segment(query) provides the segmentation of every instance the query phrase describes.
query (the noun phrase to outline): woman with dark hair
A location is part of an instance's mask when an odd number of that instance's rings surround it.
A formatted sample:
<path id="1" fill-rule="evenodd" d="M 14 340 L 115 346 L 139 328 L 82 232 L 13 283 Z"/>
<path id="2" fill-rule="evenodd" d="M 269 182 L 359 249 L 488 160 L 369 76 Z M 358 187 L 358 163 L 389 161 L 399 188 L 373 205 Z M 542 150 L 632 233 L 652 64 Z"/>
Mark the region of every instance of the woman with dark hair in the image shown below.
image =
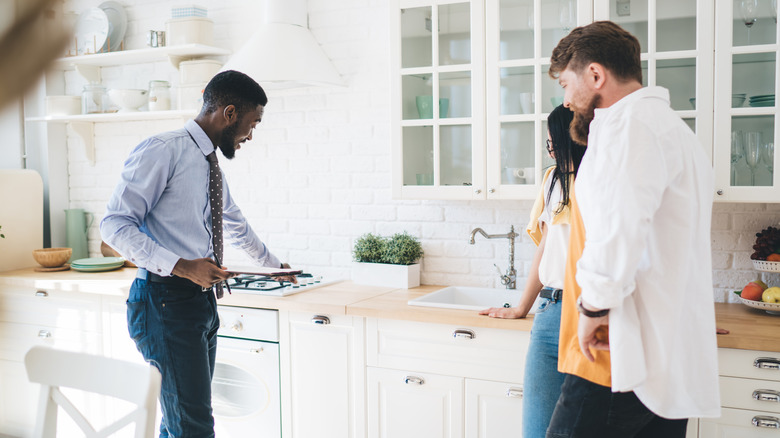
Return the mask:
<path id="1" fill-rule="evenodd" d="M 569 129 L 574 114 L 562 105 L 554 109 L 548 117 L 548 127 L 547 152 L 557 163 L 545 172 L 541 190 L 532 209 L 530 220 L 526 230 L 537 246 L 528 280 L 518 306 L 510 308 L 489 308 L 479 313 L 497 318 L 525 318 L 537 297 L 541 297 L 534 319 L 524 376 L 523 438 L 544 438 L 551 417 L 565 376 L 557 371 L 558 359 L 558 344 L 562 293 L 569 236 L 569 199 L 575 177 L 586 148 L 572 141 Z"/>

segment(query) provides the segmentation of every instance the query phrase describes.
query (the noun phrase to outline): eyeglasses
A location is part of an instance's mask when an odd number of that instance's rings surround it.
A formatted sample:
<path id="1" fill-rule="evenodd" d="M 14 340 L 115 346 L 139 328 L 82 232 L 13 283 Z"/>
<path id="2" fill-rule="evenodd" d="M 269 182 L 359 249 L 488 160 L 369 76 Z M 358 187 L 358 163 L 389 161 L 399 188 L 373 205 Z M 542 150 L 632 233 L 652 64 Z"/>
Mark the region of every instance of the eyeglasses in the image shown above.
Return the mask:
<path id="1" fill-rule="evenodd" d="M 553 153 L 553 145 L 550 139 L 547 139 L 546 142 L 546 148 L 548 153 Z"/>

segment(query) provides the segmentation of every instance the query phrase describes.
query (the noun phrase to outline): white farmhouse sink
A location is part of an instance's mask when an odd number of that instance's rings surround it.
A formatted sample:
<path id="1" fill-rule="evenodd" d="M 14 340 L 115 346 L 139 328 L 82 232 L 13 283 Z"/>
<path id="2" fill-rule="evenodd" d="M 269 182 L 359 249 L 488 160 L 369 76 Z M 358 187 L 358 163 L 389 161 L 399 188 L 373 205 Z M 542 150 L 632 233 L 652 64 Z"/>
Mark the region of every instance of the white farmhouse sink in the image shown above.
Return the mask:
<path id="1" fill-rule="evenodd" d="M 454 309 L 471 310 L 481 310 L 493 307 L 510 307 L 515 306 L 519 303 L 520 290 L 471 287 L 450 286 L 425 295 L 421 297 L 408 301 L 408 305 Z"/>

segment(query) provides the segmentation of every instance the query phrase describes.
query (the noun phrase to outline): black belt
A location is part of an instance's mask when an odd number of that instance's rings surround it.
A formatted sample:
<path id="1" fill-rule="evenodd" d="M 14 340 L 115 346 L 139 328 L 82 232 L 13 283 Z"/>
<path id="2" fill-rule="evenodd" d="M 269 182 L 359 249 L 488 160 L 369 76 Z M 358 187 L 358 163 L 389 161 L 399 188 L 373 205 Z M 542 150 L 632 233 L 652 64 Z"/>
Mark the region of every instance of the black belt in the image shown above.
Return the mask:
<path id="1" fill-rule="evenodd" d="M 562 296 L 563 290 L 561 289 L 556 289 L 548 287 L 545 287 L 541 290 L 540 295 L 542 298 L 546 298 L 552 300 L 553 302 L 557 302 L 562 300 Z"/>
<path id="2" fill-rule="evenodd" d="M 205 288 L 187 279 L 173 275 L 165 277 L 150 272 L 143 268 L 139 268 L 137 274 L 137 278 L 152 282 L 176 286 L 179 287 L 196 288 L 204 292 L 211 291 L 212 287 Z"/>

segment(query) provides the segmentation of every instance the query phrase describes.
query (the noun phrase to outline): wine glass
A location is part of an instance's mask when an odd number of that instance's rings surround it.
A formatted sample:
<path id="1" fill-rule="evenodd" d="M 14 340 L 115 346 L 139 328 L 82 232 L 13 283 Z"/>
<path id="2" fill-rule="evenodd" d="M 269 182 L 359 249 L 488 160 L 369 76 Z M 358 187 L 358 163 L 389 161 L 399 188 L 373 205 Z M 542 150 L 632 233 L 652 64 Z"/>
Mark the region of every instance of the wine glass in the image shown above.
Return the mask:
<path id="1" fill-rule="evenodd" d="M 736 169 L 738 163 L 743 157 L 743 141 L 744 139 L 742 131 L 732 131 L 731 136 L 731 184 L 732 186 L 736 185 L 737 174 Z"/>
<path id="2" fill-rule="evenodd" d="M 574 26 L 576 22 L 576 5 L 574 4 L 574 0 L 559 0 L 559 20 L 563 30 L 568 33 Z"/>
<path id="3" fill-rule="evenodd" d="M 762 145 L 761 152 L 761 159 L 766 166 L 768 171 L 773 175 L 774 153 L 773 143 L 770 142 Z"/>
<path id="4" fill-rule="evenodd" d="M 757 22 L 757 18 L 758 0 L 741 0 L 740 4 L 740 8 L 743 18 L 743 22 L 747 28 L 748 36 L 748 46 L 750 43 L 750 30 L 753 25 Z"/>
<path id="5" fill-rule="evenodd" d="M 755 186 L 755 171 L 760 159 L 761 139 L 761 133 L 756 131 L 750 131 L 745 134 L 744 147 L 744 153 L 747 165 L 751 172 L 751 186 Z"/>

